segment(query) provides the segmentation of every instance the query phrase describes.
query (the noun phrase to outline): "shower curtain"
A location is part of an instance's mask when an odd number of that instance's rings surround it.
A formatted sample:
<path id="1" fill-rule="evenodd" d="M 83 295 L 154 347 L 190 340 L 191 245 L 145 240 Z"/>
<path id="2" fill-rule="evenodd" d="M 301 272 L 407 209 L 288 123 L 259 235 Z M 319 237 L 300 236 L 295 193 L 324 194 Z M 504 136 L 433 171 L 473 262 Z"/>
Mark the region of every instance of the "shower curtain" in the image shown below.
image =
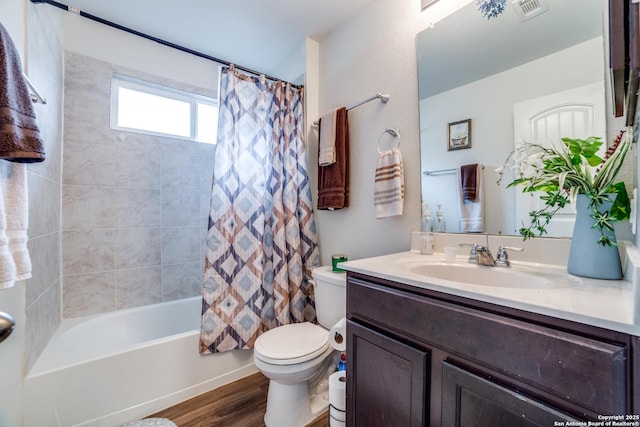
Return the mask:
<path id="1" fill-rule="evenodd" d="M 221 68 L 218 138 L 215 161 L 202 291 L 202 305 L 200 353 L 209 353 L 250 348 L 261 333 L 284 324 L 316 320 L 312 288 L 309 282 L 311 268 L 320 264 L 307 168 L 306 151 L 303 135 L 303 89 L 296 89 L 283 82 L 270 83 L 265 78 L 243 75 L 231 67 Z"/>

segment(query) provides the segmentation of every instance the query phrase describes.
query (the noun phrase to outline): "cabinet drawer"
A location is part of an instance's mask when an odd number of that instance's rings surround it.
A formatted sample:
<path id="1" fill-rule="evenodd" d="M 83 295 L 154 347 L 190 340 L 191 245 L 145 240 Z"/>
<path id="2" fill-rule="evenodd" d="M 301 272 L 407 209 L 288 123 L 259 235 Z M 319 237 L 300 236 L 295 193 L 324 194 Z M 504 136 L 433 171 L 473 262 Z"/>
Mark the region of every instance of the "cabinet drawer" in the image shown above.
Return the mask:
<path id="1" fill-rule="evenodd" d="M 490 368 L 549 393 L 601 414 L 617 414 L 628 413 L 630 409 L 626 397 L 626 389 L 629 376 L 626 359 L 628 350 L 624 347 L 599 341 L 538 325 L 397 290 L 351 277 L 348 282 L 348 297 L 347 310 L 349 318 L 358 318 L 370 323 L 426 343 Z"/>

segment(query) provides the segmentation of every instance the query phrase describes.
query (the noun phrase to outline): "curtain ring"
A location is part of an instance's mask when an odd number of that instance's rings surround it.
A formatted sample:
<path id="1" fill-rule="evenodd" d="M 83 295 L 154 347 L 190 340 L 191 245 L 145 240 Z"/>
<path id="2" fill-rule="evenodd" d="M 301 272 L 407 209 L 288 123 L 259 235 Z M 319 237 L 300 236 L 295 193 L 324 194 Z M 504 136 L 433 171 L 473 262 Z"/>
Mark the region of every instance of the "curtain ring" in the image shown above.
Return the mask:
<path id="1" fill-rule="evenodd" d="M 379 153 L 383 153 L 382 152 L 380 148 L 380 141 L 382 137 L 386 134 L 388 134 L 395 138 L 398 138 L 397 143 L 393 148 L 398 148 L 400 144 L 400 133 L 398 128 L 386 128 L 384 132 L 379 136 L 377 143 L 377 148 Z"/>

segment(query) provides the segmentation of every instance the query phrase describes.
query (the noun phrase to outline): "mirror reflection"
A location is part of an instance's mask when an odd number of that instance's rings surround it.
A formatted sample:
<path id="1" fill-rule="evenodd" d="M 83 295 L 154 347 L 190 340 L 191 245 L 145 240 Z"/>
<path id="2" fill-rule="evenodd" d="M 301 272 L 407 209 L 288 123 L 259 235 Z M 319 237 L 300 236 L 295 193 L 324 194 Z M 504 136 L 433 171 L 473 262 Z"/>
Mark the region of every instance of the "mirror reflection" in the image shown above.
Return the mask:
<path id="1" fill-rule="evenodd" d="M 495 19 L 487 20 L 478 12 L 474 2 L 417 35 L 417 54 L 419 82 L 421 153 L 421 177 L 422 199 L 434 214 L 439 206 L 448 232 L 479 231 L 476 226 L 471 230 L 464 227 L 465 219 L 460 216 L 463 193 L 458 176 L 460 166 L 477 163 L 481 166 L 481 215 L 484 221 L 482 231 L 494 234 L 516 234 L 523 221 L 528 221 L 530 197 L 521 198 L 517 189 L 498 186 L 496 168 L 500 167 L 518 140 L 558 140 L 562 136 L 586 137 L 591 135 L 606 138 L 605 56 L 603 30 L 603 12 L 601 0 L 564 0 L 560 2 L 547 1 L 548 10 L 530 19 L 522 19 L 510 3 L 504 13 Z M 577 114 L 569 106 L 563 110 L 559 106 L 591 105 L 589 112 Z M 572 223 L 555 231 L 557 236 L 571 236 Z M 514 175 L 509 171 L 502 183 L 509 183 Z M 461 122 L 469 127 L 461 130 Z M 545 113 L 545 120 L 537 120 Z"/>

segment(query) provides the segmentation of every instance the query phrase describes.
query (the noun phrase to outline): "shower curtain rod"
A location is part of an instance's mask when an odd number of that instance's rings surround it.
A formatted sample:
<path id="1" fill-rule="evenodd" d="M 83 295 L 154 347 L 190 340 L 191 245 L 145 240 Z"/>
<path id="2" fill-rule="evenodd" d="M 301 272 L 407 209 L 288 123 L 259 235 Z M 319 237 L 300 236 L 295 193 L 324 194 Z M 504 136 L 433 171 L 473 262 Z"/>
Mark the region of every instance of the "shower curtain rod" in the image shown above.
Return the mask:
<path id="1" fill-rule="evenodd" d="M 228 66 L 234 65 L 238 69 L 257 76 L 264 75 L 266 79 L 274 81 L 283 81 L 281 79 L 253 70 L 207 54 L 158 38 L 107 20 L 91 14 L 84 12 L 77 8 L 60 3 L 53 0 L 31 0 L 32 3 L 45 3 L 94 21 L 129 33 L 158 43 L 165 46 L 170 47 L 195 56 L 215 62 Z M 294 88 L 300 88 L 304 85 L 297 85 L 286 81 Z"/>

